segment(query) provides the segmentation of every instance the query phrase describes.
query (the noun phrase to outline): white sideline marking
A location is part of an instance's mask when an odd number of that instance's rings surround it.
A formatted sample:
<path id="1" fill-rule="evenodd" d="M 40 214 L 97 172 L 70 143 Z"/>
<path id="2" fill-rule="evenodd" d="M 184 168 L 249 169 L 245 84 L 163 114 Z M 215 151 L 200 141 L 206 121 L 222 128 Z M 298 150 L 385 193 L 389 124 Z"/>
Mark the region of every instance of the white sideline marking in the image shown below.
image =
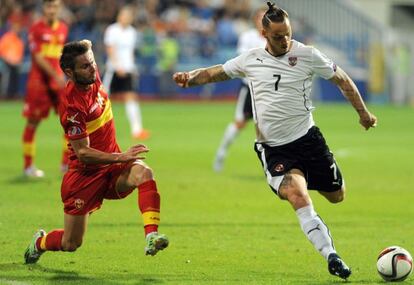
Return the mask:
<path id="1" fill-rule="evenodd" d="M 15 285 L 31 285 L 32 283 L 17 281 L 14 280 L 0 279 L 0 284 Z"/>
<path id="2" fill-rule="evenodd" d="M 356 151 L 352 151 L 349 149 L 337 149 L 339 150 L 334 150 L 332 151 L 335 157 L 347 157 L 351 156 L 353 152 L 354 152 Z"/>

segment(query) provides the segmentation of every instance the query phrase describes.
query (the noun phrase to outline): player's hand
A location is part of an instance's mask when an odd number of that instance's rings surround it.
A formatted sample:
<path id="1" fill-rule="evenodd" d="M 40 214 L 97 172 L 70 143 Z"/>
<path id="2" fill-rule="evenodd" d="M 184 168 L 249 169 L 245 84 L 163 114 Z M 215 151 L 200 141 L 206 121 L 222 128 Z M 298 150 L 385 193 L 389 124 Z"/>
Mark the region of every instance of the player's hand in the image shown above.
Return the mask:
<path id="1" fill-rule="evenodd" d="M 129 148 L 128 150 L 120 154 L 119 158 L 118 156 L 118 161 L 121 162 L 129 162 L 134 161 L 138 159 L 145 159 L 145 156 L 141 155 L 148 152 L 149 150 L 145 145 L 139 144 Z"/>
<path id="2" fill-rule="evenodd" d="M 173 74 L 173 79 L 176 83 L 179 86 L 184 88 L 188 87 L 188 81 L 190 76 L 188 72 L 177 72 Z"/>
<path id="3" fill-rule="evenodd" d="M 360 124 L 367 130 L 370 128 L 375 128 L 377 125 L 377 120 L 376 116 L 372 114 L 368 111 L 364 111 L 359 114 L 360 118 Z"/>

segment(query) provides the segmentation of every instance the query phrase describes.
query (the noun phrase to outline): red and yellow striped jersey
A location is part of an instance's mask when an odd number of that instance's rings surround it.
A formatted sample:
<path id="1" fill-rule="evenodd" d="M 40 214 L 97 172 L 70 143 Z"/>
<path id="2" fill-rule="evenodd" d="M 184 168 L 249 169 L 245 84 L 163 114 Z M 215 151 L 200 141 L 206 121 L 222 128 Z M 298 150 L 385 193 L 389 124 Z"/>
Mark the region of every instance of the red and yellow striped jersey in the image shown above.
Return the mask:
<path id="1" fill-rule="evenodd" d="M 63 21 L 56 21 L 51 27 L 43 20 L 39 20 L 30 27 L 29 34 L 29 45 L 32 56 L 32 63 L 29 78 L 32 79 L 44 79 L 45 76 L 42 70 L 33 59 L 33 55 L 39 53 L 47 60 L 57 73 L 62 74 L 59 64 L 59 60 L 62 49 L 66 41 L 68 34 L 68 27 Z"/>
<path id="2" fill-rule="evenodd" d="M 114 124 L 111 103 L 98 75 L 97 80 L 88 90 L 82 90 L 77 87 L 73 81 L 69 81 L 63 93 L 61 104 L 59 106 L 59 111 L 61 124 L 68 139 L 73 140 L 84 138 L 89 136 L 90 143 L 90 147 L 107 153 L 120 152 L 120 149 L 116 141 Z M 70 158 L 69 169 L 91 169 L 104 167 L 102 165 L 86 165 L 81 163 L 74 152 L 69 143 Z"/>

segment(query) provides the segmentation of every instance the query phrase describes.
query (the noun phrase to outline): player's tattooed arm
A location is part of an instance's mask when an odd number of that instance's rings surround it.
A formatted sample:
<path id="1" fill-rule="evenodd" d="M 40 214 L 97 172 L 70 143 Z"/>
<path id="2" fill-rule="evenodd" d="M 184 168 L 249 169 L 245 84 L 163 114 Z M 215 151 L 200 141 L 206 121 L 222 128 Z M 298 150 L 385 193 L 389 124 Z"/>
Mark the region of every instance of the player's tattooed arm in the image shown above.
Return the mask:
<path id="1" fill-rule="evenodd" d="M 358 89 L 352 79 L 348 76 L 349 75 L 338 66 L 334 76 L 329 80 L 332 82 L 340 89 L 342 93 L 348 100 L 352 105 L 359 115 L 360 117 L 360 123 L 367 131 L 371 127 L 375 127 L 377 122 L 377 118 L 372 114 L 368 110 L 360 94 Z"/>
<path id="2" fill-rule="evenodd" d="M 188 72 L 178 72 L 173 75 L 173 78 L 178 85 L 182 87 L 188 87 L 223 81 L 231 79 L 224 71 L 222 65 L 217 65 L 206 68 L 202 68 L 198 69 Z"/>

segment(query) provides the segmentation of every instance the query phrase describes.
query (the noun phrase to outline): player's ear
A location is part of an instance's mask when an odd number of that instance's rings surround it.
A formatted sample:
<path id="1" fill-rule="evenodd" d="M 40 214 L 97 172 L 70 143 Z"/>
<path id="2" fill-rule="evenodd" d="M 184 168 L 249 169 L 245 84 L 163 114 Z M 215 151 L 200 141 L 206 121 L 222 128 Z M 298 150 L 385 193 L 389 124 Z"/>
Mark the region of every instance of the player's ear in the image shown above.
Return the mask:
<path id="1" fill-rule="evenodd" d="M 73 70 L 69 68 L 64 69 L 63 71 L 67 77 L 69 77 L 71 80 L 73 77 Z"/>
<path id="2" fill-rule="evenodd" d="M 262 36 L 267 39 L 266 34 L 266 30 L 263 28 L 262 27 L 261 34 Z"/>

